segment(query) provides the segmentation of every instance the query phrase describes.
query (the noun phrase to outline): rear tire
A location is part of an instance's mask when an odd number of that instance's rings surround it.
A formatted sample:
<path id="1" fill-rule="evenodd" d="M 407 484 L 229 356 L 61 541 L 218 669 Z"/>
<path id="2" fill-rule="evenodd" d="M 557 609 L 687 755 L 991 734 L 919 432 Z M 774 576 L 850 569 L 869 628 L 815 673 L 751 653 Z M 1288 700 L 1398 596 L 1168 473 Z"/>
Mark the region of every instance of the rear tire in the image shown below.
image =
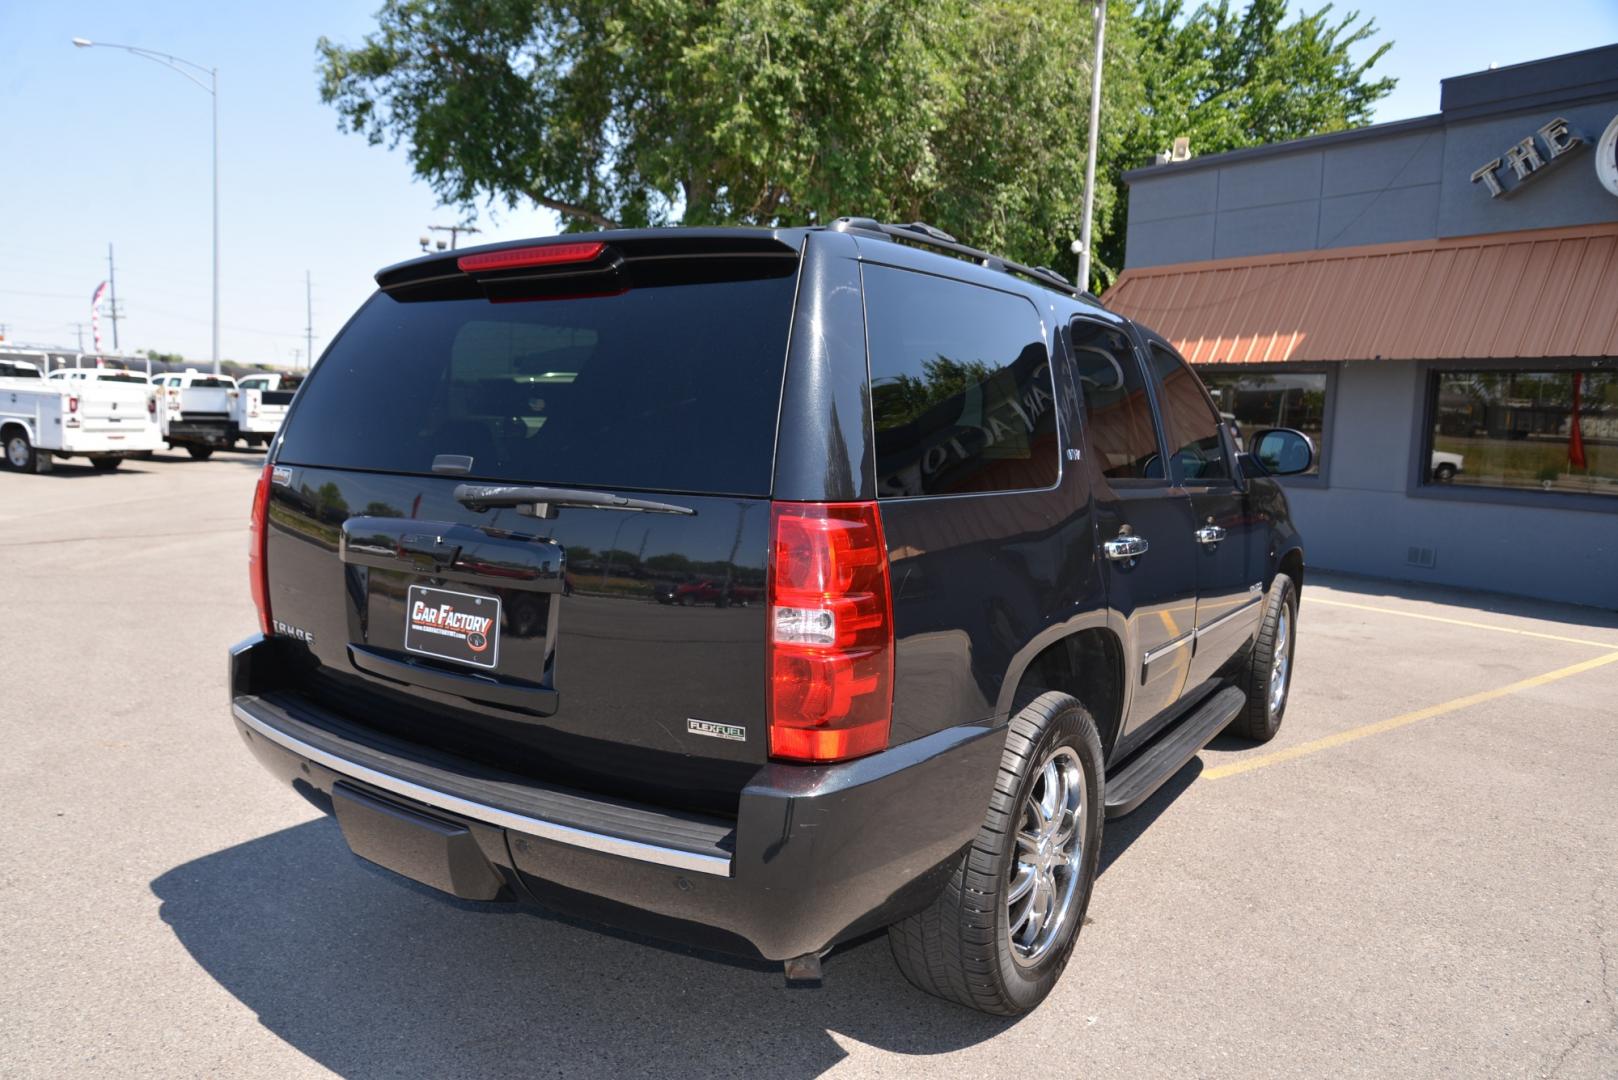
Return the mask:
<path id="1" fill-rule="evenodd" d="M 1443 483 L 1449 483 L 1453 481 L 1457 472 L 1456 468 L 1453 464 L 1447 463 L 1442 463 L 1434 470 L 1434 477 L 1436 481 Z"/>
<path id="2" fill-rule="evenodd" d="M 1247 696 L 1247 705 L 1227 729 L 1228 733 L 1260 743 L 1270 741 L 1279 730 L 1289 698 L 1297 609 L 1296 591 L 1289 576 L 1278 574 L 1273 585 L 1264 618 L 1240 680 L 1240 686 Z"/>
<path id="3" fill-rule="evenodd" d="M 24 472 L 34 472 L 37 464 L 37 455 L 25 430 L 18 428 L 11 428 L 4 434 L 4 448 L 5 462 L 10 468 Z"/>
<path id="4" fill-rule="evenodd" d="M 214 451 L 213 446 L 193 444 L 186 444 L 185 449 L 192 458 L 196 460 L 208 460 L 212 455 Z"/>
<path id="5" fill-rule="evenodd" d="M 1093 719 L 1083 705 L 1068 695 L 1047 691 L 1012 719 L 984 824 L 937 899 L 928 909 L 889 927 L 890 948 L 901 971 L 920 990 L 990 1014 L 1017 1015 L 1033 1009 L 1049 994 L 1066 966 L 1084 919 L 1097 870 L 1102 832 L 1104 769 L 1100 742 Z"/>
<path id="6" fill-rule="evenodd" d="M 93 469 L 102 472 L 111 472 L 116 470 L 122 465 L 122 458 L 114 457 L 97 457 L 89 459 Z"/>

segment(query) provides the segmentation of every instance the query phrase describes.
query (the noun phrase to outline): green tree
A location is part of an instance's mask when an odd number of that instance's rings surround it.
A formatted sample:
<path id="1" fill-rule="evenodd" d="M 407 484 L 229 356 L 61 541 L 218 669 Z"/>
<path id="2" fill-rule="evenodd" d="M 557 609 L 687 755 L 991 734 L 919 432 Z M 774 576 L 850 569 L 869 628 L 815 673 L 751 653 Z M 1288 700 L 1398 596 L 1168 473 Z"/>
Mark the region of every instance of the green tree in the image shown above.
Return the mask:
<path id="1" fill-rule="evenodd" d="M 1092 34 L 1089 5 L 1036 0 L 384 0 L 376 30 L 352 47 L 320 39 L 321 97 L 337 109 L 340 127 L 407 152 L 414 169 L 448 204 L 538 204 L 559 212 L 566 230 L 680 223 L 807 224 L 851 214 L 930 222 L 963 239 L 1035 265 L 1069 266 L 1068 244 L 1079 232 Z M 1096 213 L 1101 272 L 1121 264 L 1123 173 L 1185 133 L 1202 153 L 1363 122 L 1389 83 L 1366 83 L 1368 64 L 1352 65 L 1346 52 L 1373 31 L 1355 15 L 1332 24 L 1327 8 L 1284 25 L 1285 0 L 1257 0 L 1238 15 L 1224 1 L 1185 15 L 1179 0 L 1111 0 Z"/>

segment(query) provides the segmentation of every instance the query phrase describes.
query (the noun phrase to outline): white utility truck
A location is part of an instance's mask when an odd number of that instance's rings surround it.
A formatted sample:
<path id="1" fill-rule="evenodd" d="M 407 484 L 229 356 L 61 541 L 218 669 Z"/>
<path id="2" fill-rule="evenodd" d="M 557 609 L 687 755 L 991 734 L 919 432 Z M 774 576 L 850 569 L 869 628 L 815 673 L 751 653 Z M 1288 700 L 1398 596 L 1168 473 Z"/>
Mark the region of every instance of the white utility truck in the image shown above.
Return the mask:
<path id="1" fill-rule="evenodd" d="M 54 460 L 83 456 L 99 471 L 115 470 L 126 456 L 148 455 L 161 445 L 156 397 L 145 376 L 127 370 L 108 368 L 63 369 L 46 378 L 38 365 L 14 356 L 0 356 L 0 438 L 7 466 L 21 471 L 48 472 Z"/>
<path id="2" fill-rule="evenodd" d="M 240 438 L 249 446 L 268 445 L 280 428 L 302 376 L 265 373 L 243 376 L 237 383 L 239 393 L 234 406 L 232 438 Z"/>
<path id="3" fill-rule="evenodd" d="M 193 368 L 182 372 L 170 372 L 161 378 L 158 412 L 163 440 L 172 448 L 182 446 L 194 459 L 209 458 L 215 449 L 229 447 L 235 439 L 232 430 L 239 391 L 233 377 L 199 372 Z"/>

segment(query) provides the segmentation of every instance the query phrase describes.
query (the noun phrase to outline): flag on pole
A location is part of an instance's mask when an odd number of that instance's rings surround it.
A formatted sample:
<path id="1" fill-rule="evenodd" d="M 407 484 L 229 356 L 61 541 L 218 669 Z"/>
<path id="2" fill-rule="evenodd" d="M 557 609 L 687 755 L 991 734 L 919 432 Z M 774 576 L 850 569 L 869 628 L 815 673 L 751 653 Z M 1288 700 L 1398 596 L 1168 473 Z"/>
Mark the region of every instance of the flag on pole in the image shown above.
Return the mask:
<path id="1" fill-rule="evenodd" d="M 1568 461 L 1572 468 L 1583 470 L 1587 469 L 1587 464 L 1581 427 L 1581 406 L 1582 372 L 1574 372 L 1572 378 L 1572 405 L 1571 409 L 1568 448 Z"/>
<path id="2" fill-rule="evenodd" d="M 102 342 L 99 325 L 99 312 L 101 304 L 108 290 L 110 284 L 106 281 L 102 281 L 94 291 L 91 300 L 91 320 L 94 349 L 97 355 L 97 367 L 103 366 L 101 358 L 102 348 Z"/>

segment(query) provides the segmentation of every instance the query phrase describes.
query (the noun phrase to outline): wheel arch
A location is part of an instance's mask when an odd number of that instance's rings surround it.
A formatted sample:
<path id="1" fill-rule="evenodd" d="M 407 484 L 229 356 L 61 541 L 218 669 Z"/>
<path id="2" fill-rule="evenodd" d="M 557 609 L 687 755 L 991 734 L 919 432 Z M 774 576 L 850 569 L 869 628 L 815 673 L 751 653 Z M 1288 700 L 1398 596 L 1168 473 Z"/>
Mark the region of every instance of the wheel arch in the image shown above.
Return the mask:
<path id="1" fill-rule="evenodd" d="M 0 422 L 0 443 L 9 437 L 14 430 L 21 430 L 27 437 L 31 445 L 38 447 L 38 438 L 30 423 L 26 419 L 8 418 Z"/>
<path id="2" fill-rule="evenodd" d="M 1294 546 L 1282 553 L 1277 565 L 1277 573 L 1289 577 L 1292 581 L 1295 592 L 1300 594 L 1304 583 L 1305 567 L 1303 550 L 1301 546 Z"/>
<path id="3" fill-rule="evenodd" d="M 1092 715 L 1100 740 L 1104 760 L 1109 758 L 1121 733 L 1130 697 L 1124 673 L 1124 639 L 1103 613 L 1097 613 L 1094 617 L 1047 630 L 1018 654 L 1019 663 L 1002 688 L 999 715 L 1006 720 L 1044 691 L 1053 690 L 1068 694 L 1083 703 Z"/>

